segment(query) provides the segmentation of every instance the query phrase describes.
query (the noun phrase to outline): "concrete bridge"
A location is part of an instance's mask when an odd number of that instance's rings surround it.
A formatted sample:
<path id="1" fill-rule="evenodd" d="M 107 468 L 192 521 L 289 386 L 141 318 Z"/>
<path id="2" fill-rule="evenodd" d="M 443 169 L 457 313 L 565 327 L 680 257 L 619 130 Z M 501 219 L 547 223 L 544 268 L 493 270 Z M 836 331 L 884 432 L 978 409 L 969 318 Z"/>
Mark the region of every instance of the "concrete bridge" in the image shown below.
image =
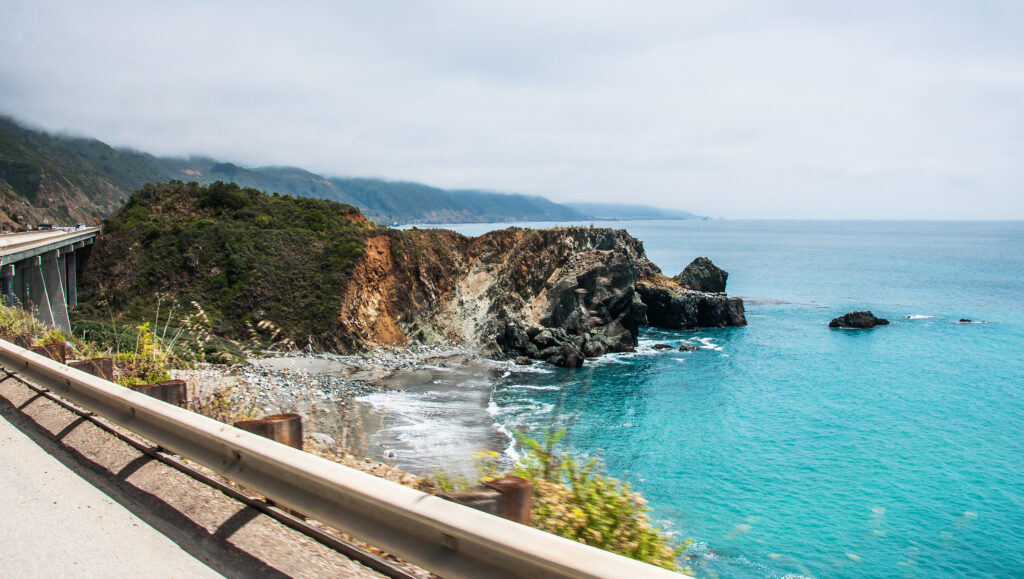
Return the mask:
<path id="1" fill-rule="evenodd" d="M 35 316 L 44 322 L 67 332 L 71 331 L 68 309 L 77 305 L 77 274 L 85 255 L 91 250 L 91 245 L 100 228 L 58 229 L 0 235 L 0 292 L 6 305 L 19 305 L 32 311 Z"/>

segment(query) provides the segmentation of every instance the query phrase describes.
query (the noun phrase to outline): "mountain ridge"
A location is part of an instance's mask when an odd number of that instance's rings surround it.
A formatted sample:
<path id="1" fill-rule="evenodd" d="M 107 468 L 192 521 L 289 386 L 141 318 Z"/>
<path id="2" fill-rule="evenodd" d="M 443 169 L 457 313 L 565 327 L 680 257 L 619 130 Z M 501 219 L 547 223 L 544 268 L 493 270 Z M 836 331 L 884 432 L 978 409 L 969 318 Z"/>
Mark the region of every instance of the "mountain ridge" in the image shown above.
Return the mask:
<path id="1" fill-rule="evenodd" d="M 89 223 L 109 216 L 135 191 L 152 182 L 193 181 L 205 186 L 220 181 L 267 192 L 329 200 L 356 206 L 367 218 L 384 225 L 537 221 L 556 222 L 593 220 L 592 214 L 536 195 L 510 194 L 477 189 L 447 190 L 415 182 L 353 177 L 328 177 L 298 167 L 284 166 L 247 167 L 201 155 L 184 158 L 158 156 L 128 148 L 116 148 L 93 138 L 50 133 L 29 128 L 8 116 L 0 115 L 0 228 L 21 229 L 48 221 L 54 223 Z M 630 216 L 616 216 L 612 219 L 626 219 Z"/>

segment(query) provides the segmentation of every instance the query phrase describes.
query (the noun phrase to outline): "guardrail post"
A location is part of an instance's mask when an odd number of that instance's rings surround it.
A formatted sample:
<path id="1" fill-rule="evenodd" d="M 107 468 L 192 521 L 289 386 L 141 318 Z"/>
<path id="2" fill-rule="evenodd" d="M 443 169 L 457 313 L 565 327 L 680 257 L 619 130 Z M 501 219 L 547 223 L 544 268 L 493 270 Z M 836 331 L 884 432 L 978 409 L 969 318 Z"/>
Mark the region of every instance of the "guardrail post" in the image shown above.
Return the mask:
<path id="1" fill-rule="evenodd" d="M 465 491 L 461 491 L 441 494 L 441 498 L 481 511 L 494 515 L 499 516 L 501 495 L 497 491 L 480 486 L 476 486 Z"/>
<path id="2" fill-rule="evenodd" d="M 66 363 L 66 349 L 63 345 L 59 345 L 49 344 L 51 345 L 36 346 L 32 346 L 28 349 L 33 352 L 47 357 L 61 363 Z"/>
<path id="3" fill-rule="evenodd" d="M 439 496 L 445 499 L 525 525 L 530 525 L 531 518 L 533 483 L 518 476 L 509 475 L 498 479 L 493 480 L 460 492 L 445 493 Z"/>
<path id="4" fill-rule="evenodd" d="M 136 385 L 131 387 L 131 389 L 176 406 L 187 408 L 187 389 L 185 380 L 175 379 L 148 384 Z"/>
<path id="5" fill-rule="evenodd" d="M 112 358 L 107 357 L 82 360 L 68 362 L 67 365 L 93 375 L 109 381 L 114 381 L 113 363 Z"/>
<path id="6" fill-rule="evenodd" d="M 233 426 L 298 449 L 302 450 L 303 434 L 301 415 L 293 413 L 284 413 L 251 420 L 236 421 Z"/>
<path id="7" fill-rule="evenodd" d="M 531 518 L 533 483 L 518 476 L 511 475 L 483 483 L 487 487 L 501 494 L 498 503 L 498 516 L 526 525 L 530 524 Z"/>

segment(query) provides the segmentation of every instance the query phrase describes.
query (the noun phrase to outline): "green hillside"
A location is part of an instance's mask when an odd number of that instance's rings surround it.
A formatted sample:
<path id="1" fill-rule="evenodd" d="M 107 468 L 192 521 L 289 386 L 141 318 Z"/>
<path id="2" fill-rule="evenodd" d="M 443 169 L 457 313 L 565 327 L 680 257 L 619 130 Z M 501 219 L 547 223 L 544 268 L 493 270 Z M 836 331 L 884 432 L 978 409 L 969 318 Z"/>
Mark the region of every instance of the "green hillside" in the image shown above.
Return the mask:
<path id="1" fill-rule="evenodd" d="M 266 192 L 331 200 L 356 206 L 369 218 L 381 224 L 577 220 L 587 216 L 543 198 L 473 191 L 448 191 L 416 183 L 354 178 L 329 178 L 296 167 L 270 167 L 248 168 L 206 157 L 178 158 L 161 158 L 142 152 L 115 148 L 94 139 L 55 135 L 27 128 L 8 118 L 0 116 L 0 225 L 16 229 L 48 221 L 65 224 L 91 221 L 111 215 L 131 193 L 146 184 L 177 180 L 208 185 L 218 181 L 229 182 Z"/>
<path id="2" fill-rule="evenodd" d="M 174 181 L 158 185 L 147 185 L 131 195 L 123 207 L 106 220 L 103 235 L 97 237 L 88 268 L 83 271 L 80 305 L 75 312 L 77 327 L 97 330 L 112 320 L 136 323 L 153 318 L 162 301 L 166 312 L 176 303 L 179 315 L 201 313 L 205 326 L 216 336 L 243 340 L 249 333 L 265 328 L 287 327 L 286 336 L 300 345 L 336 346 L 339 296 L 354 263 L 363 255 L 366 236 L 379 233 L 385 229 L 369 222 L 352 206 L 317 199 L 266 194 L 256 190 L 218 182 L 208 186 Z"/>

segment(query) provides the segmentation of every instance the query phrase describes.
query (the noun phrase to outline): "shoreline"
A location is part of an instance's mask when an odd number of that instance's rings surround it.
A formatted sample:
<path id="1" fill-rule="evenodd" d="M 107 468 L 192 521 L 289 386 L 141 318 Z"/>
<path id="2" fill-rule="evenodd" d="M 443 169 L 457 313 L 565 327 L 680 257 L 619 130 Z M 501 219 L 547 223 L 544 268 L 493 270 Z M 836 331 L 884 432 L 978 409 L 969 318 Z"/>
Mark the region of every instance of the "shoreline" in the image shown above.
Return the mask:
<path id="1" fill-rule="evenodd" d="M 266 356 L 250 358 L 245 364 L 228 367 L 209 365 L 193 369 L 171 371 L 171 377 L 186 380 L 191 409 L 229 424 L 242 419 L 292 412 L 302 415 L 307 450 L 326 456 L 351 457 L 396 468 L 396 457 L 392 451 L 376 448 L 371 440 L 385 427 L 388 413 L 359 398 L 369 395 L 431 387 L 445 375 L 456 373 L 474 375 L 502 366 L 500 362 L 485 359 L 473 349 L 463 345 L 442 344 L 434 346 L 416 346 L 409 348 L 380 348 L 356 354 L 309 353 L 300 351 L 268 352 Z M 411 469 L 414 474 L 428 474 Z"/>

